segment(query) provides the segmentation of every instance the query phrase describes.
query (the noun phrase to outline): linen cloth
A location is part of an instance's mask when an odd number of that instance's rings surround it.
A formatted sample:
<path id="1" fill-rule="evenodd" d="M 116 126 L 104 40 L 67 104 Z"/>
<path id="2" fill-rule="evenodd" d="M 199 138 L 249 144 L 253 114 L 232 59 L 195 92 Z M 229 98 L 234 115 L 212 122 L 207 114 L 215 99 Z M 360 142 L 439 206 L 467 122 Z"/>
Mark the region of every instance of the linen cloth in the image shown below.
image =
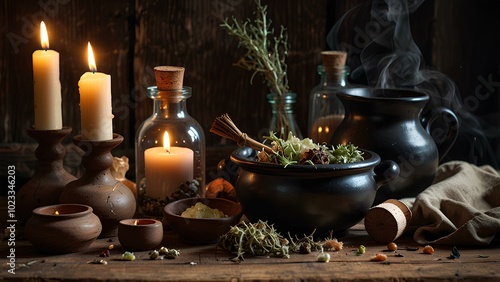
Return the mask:
<path id="1" fill-rule="evenodd" d="M 471 246 L 487 246 L 500 239 L 500 172 L 488 165 L 478 166 L 462 161 L 452 161 L 439 166 L 433 183 L 415 198 L 401 200 L 411 208 L 412 218 L 408 231 L 414 231 L 414 240 L 420 244 L 437 244 Z"/>

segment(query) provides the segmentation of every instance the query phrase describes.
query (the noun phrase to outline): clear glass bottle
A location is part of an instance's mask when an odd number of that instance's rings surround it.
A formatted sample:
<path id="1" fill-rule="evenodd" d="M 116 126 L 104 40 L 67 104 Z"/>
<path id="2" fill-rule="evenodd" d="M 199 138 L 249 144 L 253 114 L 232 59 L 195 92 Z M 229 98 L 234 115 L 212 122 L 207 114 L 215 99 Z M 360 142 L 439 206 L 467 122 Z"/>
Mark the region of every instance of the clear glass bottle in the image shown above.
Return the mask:
<path id="1" fill-rule="evenodd" d="M 302 139 L 302 135 L 295 118 L 293 110 L 293 105 L 296 101 L 296 93 L 289 92 L 284 94 L 280 96 L 274 93 L 267 94 L 268 103 L 272 106 L 272 115 L 268 132 L 262 132 L 264 136 L 268 136 L 270 130 L 274 131 L 278 137 L 285 139 L 288 137 L 288 133 L 291 131 L 293 135 L 301 139 Z"/>
<path id="2" fill-rule="evenodd" d="M 346 77 L 348 73 L 348 69 L 347 65 L 342 68 L 331 68 L 327 70 L 323 65 L 320 65 L 316 68 L 321 78 L 320 84 L 313 88 L 310 93 L 309 102 L 308 133 L 308 137 L 312 139 L 315 143 L 321 143 L 325 142 L 329 144 L 333 133 L 344 118 L 345 112 L 344 107 L 336 95 L 340 89 L 349 87 Z"/>
<path id="3" fill-rule="evenodd" d="M 162 216 L 163 208 L 167 203 L 179 199 L 204 195 L 205 177 L 205 138 L 203 130 L 200 124 L 188 114 L 186 107 L 186 99 L 192 96 L 192 89 L 186 86 L 178 90 L 159 91 L 155 85 L 147 88 L 149 98 L 154 100 L 153 114 L 142 123 L 137 132 L 135 141 L 137 197 L 138 208 L 140 213 L 151 216 Z M 169 144 L 170 148 L 164 148 L 164 142 Z M 165 140 L 165 132 L 168 132 L 168 141 Z"/>

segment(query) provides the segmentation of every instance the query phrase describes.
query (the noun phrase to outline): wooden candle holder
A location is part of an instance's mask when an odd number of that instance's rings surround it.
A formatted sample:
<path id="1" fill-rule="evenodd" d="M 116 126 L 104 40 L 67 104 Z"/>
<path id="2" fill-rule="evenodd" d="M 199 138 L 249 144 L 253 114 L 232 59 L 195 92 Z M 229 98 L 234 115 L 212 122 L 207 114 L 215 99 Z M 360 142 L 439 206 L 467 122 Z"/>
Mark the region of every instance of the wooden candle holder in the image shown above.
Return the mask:
<path id="1" fill-rule="evenodd" d="M 68 136 L 73 129 L 70 127 L 64 127 L 59 130 L 36 130 L 32 128 L 27 130 L 27 134 L 38 142 L 39 145 L 35 151 L 35 155 L 38 161 L 38 172 L 17 192 L 17 198 L 16 215 L 20 221 L 25 223 L 32 215 L 32 211 L 36 208 L 49 205 L 57 204 L 61 193 L 64 187 L 70 182 L 77 179 L 63 168 L 63 159 L 66 153 L 65 147 L 61 144 L 62 140 Z"/>

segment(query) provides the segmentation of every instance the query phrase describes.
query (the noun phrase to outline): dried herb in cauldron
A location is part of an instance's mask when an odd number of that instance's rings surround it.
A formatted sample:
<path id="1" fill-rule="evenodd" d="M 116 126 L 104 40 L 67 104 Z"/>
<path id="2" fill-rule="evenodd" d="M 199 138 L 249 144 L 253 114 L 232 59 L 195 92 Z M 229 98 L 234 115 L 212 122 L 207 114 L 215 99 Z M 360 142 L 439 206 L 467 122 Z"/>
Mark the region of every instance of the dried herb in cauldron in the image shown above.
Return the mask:
<path id="1" fill-rule="evenodd" d="M 352 144 L 339 144 L 337 147 L 314 143 L 312 139 L 308 138 L 300 139 L 290 132 L 287 139 L 285 140 L 278 137 L 271 131 L 269 135 L 264 137 L 266 140 L 270 140 L 273 153 L 269 153 L 264 150 L 260 151 L 258 155 L 258 161 L 280 164 L 285 166 L 292 164 L 308 164 L 312 165 L 319 164 L 343 164 L 356 162 L 364 160 L 362 152 L 358 150 L 358 147 Z"/>

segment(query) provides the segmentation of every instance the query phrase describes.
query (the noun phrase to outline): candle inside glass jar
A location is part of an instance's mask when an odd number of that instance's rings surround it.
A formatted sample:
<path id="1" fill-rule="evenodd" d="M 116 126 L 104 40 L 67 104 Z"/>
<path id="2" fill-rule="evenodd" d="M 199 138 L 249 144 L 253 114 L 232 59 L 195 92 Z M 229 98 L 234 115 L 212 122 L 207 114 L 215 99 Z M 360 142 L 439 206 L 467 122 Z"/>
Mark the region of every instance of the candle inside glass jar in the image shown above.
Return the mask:
<path id="1" fill-rule="evenodd" d="M 194 158 L 194 151 L 189 148 L 170 145 L 170 140 L 168 132 L 164 131 L 163 146 L 150 148 L 144 151 L 145 165 L 146 187 L 146 195 L 151 198 L 156 199 L 164 199 L 178 190 L 181 184 L 193 180 Z"/>

